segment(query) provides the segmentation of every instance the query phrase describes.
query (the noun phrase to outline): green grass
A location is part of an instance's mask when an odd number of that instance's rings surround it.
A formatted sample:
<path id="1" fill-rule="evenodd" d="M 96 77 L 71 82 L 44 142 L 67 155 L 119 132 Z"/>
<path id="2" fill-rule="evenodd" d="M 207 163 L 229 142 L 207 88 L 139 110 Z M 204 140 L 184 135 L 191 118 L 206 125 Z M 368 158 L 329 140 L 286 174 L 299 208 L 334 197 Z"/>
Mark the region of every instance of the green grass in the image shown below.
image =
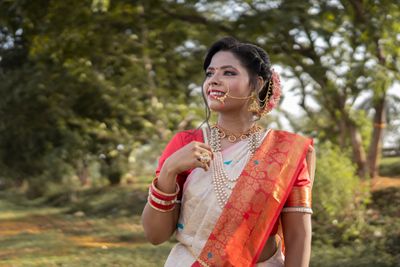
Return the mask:
<path id="1" fill-rule="evenodd" d="M 85 189 L 77 192 L 65 192 L 55 193 L 36 200 L 29 200 L 13 191 L 0 192 L 0 266 L 150 266 L 163 266 L 167 256 L 174 243 L 171 241 L 159 246 L 154 246 L 146 242 L 140 220 L 140 215 L 146 200 L 146 177 L 138 186 L 121 186 Z M 311 267 L 331 267 L 336 266 L 351 267 L 355 266 L 372 267 L 400 266 L 400 220 L 397 206 L 400 202 L 400 188 L 391 188 L 373 193 L 370 208 L 374 211 L 367 222 L 368 226 L 365 232 L 354 243 L 336 247 L 321 243 L 318 236 L 314 236 Z M 381 235 L 374 234 L 381 231 Z"/>
<path id="2" fill-rule="evenodd" d="M 400 177 L 400 157 L 385 157 L 387 158 L 382 158 L 380 163 L 379 170 L 379 174 L 382 176 L 396 177 Z"/>
<path id="3" fill-rule="evenodd" d="M 370 247 L 369 244 L 360 244 L 353 246 L 334 247 L 322 244 L 317 247 L 314 244 L 311 262 L 310 266 L 313 267 L 384 267 L 396 267 L 400 266 L 399 262 L 400 258 L 396 258 L 392 255 L 384 251 L 375 249 Z"/>
<path id="4" fill-rule="evenodd" d="M 146 242 L 140 222 L 140 213 L 145 201 L 142 196 L 146 192 L 127 187 L 111 187 L 107 188 L 85 190 L 72 197 L 67 197 L 63 194 L 55 195 L 47 198 L 34 201 L 24 200 L 19 196 L 5 192 L 0 192 L 0 266 L 150 266 L 162 266 L 173 244 L 169 242 L 156 247 Z"/>

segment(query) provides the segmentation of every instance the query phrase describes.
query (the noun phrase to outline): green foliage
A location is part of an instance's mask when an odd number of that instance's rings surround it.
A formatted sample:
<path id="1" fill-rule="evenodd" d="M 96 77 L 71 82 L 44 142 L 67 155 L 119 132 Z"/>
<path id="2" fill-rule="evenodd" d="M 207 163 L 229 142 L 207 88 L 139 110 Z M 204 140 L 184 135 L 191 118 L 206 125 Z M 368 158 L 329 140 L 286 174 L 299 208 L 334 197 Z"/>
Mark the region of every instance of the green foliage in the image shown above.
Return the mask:
<path id="1" fill-rule="evenodd" d="M 112 183 L 117 183 L 121 174 L 127 171 L 127 158 L 135 144 L 145 144 L 152 140 L 164 143 L 171 131 L 190 116 L 194 116 L 184 127 L 191 128 L 200 108 L 195 100 L 187 109 L 191 97 L 189 85 L 201 82 L 201 56 L 206 48 L 198 46 L 195 40 L 191 41 L 191 36 L 197 36 L 203 29 L 195 24 L 188 28 L 184 21 L 173 19 L 170 13 L 183 14 L 194 11 L 192 6 L 179 5 L 160 1 L 142 1 L 129 3 L 125 1 L 72 1 L 59 2 L 49 1 L 34 2 L 24 1 L 6 1 L 0 3 L 0 111 L 3 119 L 0 125 L 0 158 L 2 179 L 13 179 L 17 184 L 24 180 L 61 180 L 66 168 L 76 168 L 88 157 L 102 157 L 104 175 L 112 177 Z M 125 151 L 118 151 L 118 156 L 114 156 L 116 148 L 121 145 L 125 146 Z M 49 163 L 49 157 L 55 157 L 58 164 Z M 46 175 L 48 167 L 54 175 Z M 211 31 L 202 37 L 213 36 Z"/>
<path id="2" fill-rule="evenodd" d="M 365 204 L 367 203 L 368 197 L 366 188 L 364 188 L 359 179 L 355 174 L 355 168 L 348 156 L 339 150 L 341 149 L 329 143 L 325 143 L 318 147 L 316 176 L 313 191 L 314 228 L 316 239 L 324 243 L 333 244 L 349 241 L 353 241 L 359 237 L 364 223 Z"/>
<path id="3" fill-rule="evenodd" d="M 195 127 L 202 120 L 201 103 L 197 89 L 203 80 L 201 68 L 202 58 L 209 44 L 225 34 L 258 43 L 269 52 L 273 63 L 283 66 L 284 75 L 297 81 L 293 88 L 302 98 L 301 104 L 313 125 L 300 129 L 324 141 L 328 140 L 343 146 L 350 144 L 349 125 L 356 125 L 361 134 L 363 147 L 369 149 L 372 127 L 366 112 L 354 111 L 356 100 L 370 92 L 372 104 L 383 97 L 388 87 L 399 78 L 397 58 L 400 52 L 396 33 L 400 27 L 397 19 L 399 12 L 396 3 L 387 0 L 365 1 L 356 6 L 346 2 L 314 1 L 283 1 L 263 4 L 259 1 L 136 1 L 110 0 L 30 1 L 9 0 L 0 2 L 0 151 L 0 179 L 9 179 L 20 185 L 26 179 L 38 184 L 42 181 L 60 181 L 70 171 L 78 172 L 85 158 L 100 158 L 103 174 L 116 183 L 128 169 L 127 162 L 142 145 L 149 145 L 156 151 L 162 147 L 174 131 Z M 307 103 L 312 98 L 321 108 L 313 111 Z M 237 7 L 227 12 L 227 2 Z M 141 164 L 136 164 L 135 172 L 141 174 Z M 148 157 L 150 165 L 157 159 L 152 155 Z M 121 145 L 125 146 L 123 152 L 116 148 Z M 140 155 L 135 162 L 145 161 Z"/>
<path id="4" fill-rule="evenodd" d="M 337 144 L 343 148 L 352 145 L 359 173 L 365 176 L 362 172 L 367 168 L 366 163 L 361 159 L 367 156 L 372 160 L 369 167 L 371 171 L 376 168 L 372 163 L 378 156 L 379 137 L 371 140 L 372 133 L 378 133 L 377 128 L 369 127 L 373 123 L 360 124 L 358 109 L 365 108 L 359 106 L 359 101 L 368 98 L 371 104 L 368 110 L 369 120 L 373 121 L 371 109 L 380 115 L 385 102 L 388 110 L 393 105 L 386 95 L 389 88 L 399 80 L 400 66 L 397 59 L 400 55 L 399 42 L 397 35 L 399 31 L 399 1 L 378 0 L 354 1 L 297 1 L 285 0 L 273 5 L 263 5 L 256 1 L 249 1 L 248 8 L 244 4 L 243 11 L 234 24 L 239 28 L 245 25 L 253 30 L 237 33 L 241 38 L 253 40 L 269 51 L 273 62 L 279 62 L 284 68 L 283 75 L 295 82 L 292 87 L 293 91 L 301 96 L 300 105 L 318 132 L 319 137 Z M 358 137 L 361 132 L 362 142 L 354 142 Z M 377 117 L 375 122 L 380 124 L 383 117 Z M 313 105 L 308 103 L 317 103 L 318 109 Z M 378 6 L 385 6 L 381 10 Z"/>
<path id="5" fill-rule="evenodd" d="M 398 259 L 389 253 L 387 253 L 383 247 L 378 245 L 369 243 L 365 240 L 366 243 L 362 244 L 335 247 L 327 245 L 322 245 L 314 246 L 313 249 L 310 266 L 313 267 L 338 267 L 336 266 L 345 267 L 397 267 Z"/>
<path id="6" fill-rule="evenodd" d="M 400 177 L 400 157 L 389 157 L 385 158 L 382 158 L 381 163 L 379 167 L 379 173 L 381 176 Z"/>

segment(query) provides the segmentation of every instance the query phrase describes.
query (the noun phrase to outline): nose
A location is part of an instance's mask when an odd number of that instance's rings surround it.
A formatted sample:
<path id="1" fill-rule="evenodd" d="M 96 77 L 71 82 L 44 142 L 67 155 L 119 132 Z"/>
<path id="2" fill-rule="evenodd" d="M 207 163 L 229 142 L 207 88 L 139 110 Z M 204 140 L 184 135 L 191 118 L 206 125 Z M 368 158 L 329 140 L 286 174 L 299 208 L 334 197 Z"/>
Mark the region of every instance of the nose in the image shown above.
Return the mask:
<path id="1" fill-rule="evenodd" d="M 207 81 L 204 85 L 206 86 L 204 87 L 206 91 L 210 90 L 212 88 L 217 88 L 221 85 L 220 84 L 217 80 L 214 79 L 212 80 Z"/>
<path id="2" fill-rule="evenodd" d="M 216 73 L 210 77 L 208 81 L 208 84 L 211 85 L 216 86 L 221 85 L 221 83 L 220 79 L 219 74 Z"/>
<path id="3" fill-rule="evenodd" d="M 211 82 L 210 80 L 209 85 L 218 86 L 220 83 L 218 81 L 214 80 L 212 81 Z"/>

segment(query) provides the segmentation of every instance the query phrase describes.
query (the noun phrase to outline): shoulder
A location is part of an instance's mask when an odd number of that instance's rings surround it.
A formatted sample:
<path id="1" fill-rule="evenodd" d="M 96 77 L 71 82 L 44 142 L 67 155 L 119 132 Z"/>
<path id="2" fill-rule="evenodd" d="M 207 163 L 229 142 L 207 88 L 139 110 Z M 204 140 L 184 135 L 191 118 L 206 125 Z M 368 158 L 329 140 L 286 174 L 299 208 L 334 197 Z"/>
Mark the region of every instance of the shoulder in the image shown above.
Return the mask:
<path id="1" fill-rule="evenodd" d="M 278 135 L 287 136 L 298 137 L 307 138 L 311 138 L 311 137 L 301 134 L 288 131 L 285 130 L 273 129 L 271 131 Z"/>
<path id="2" fill-rule="evenodd" d="M 296 133 L 291 132 L 283 130 L 271 130 L 274 134 L 274 136 L 277 136 L 279 138 L 293 139 L 295 138 L 306 139 L 310 141 L 311 141 L 311 145 L 313 145 L 313 139 L 311 137 L 303 135 Z"/>
<path id="3" fill-rule="evenodd" d="M 275 135 L 282 136 L 299 137 L 305 137 L 299 134 L 284 130 L 274 129 L 271 130 Z"/>
<path id="4" fill-rule="evenodd" d="M 186 130 L 177 132 L 173 138 L 179 138 L 183 145 L 191 142 L 194 141 L 202 142 L 203 140 L 203 134 L 201 129 L 188 129 L 190 130 Z"/>

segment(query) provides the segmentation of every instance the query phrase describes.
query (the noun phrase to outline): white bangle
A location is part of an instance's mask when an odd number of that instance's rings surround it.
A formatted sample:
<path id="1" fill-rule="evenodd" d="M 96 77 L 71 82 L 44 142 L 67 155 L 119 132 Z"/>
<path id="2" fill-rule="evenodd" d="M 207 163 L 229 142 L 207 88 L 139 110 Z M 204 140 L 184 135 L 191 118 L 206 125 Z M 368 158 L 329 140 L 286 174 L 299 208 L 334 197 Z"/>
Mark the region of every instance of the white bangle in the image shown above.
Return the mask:
<path id="1" fill-rule="evenodd" d="M 311 208 L 305 207 L 285 207 L 282 209 L 282 213 L 291 212 L 297 212 L 313 214 L 313 212 Z"/>

